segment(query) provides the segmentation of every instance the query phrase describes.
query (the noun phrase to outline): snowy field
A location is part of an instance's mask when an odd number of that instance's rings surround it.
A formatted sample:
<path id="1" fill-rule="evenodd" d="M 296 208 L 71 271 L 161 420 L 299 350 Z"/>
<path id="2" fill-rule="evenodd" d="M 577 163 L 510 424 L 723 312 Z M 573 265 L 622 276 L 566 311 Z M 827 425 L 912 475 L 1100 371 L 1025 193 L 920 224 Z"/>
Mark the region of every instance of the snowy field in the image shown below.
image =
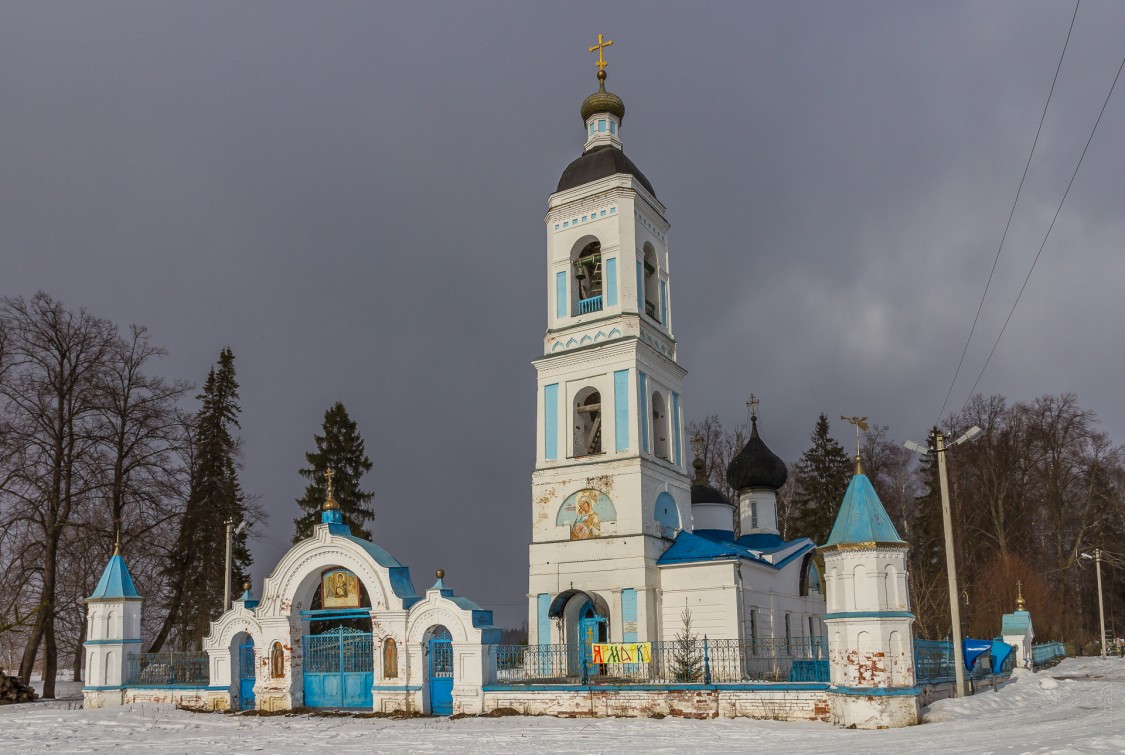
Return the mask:
<path id="1" fill-rule="evenodd" d="M 1125 660 L 1071 659 L 1042 673 L 1020 672 L 997 692 L 987 692 L 959 701 L 943 700 L 926 709 L 924 724 L 906 729 L 875 731 L 842 730 L 826 724 L 721 719 L 701 722 L 678 719 L 559 719 L 544 717 L 451 720 L 439 718 L 405 720 L 320 718 L 303 715 L 268 717 L 189 713 L 166 706 L 144 705 L 88 711 L 80 710 L 76 699 L 0 707 L 0 750 L 4 753 L 83 753 L 88 752 L 189 753 L 407 752 L 568 753 L 600 752 L 691 753 L 766 751 L 772 753 L 1012 753 L 1125 752 Z"/>

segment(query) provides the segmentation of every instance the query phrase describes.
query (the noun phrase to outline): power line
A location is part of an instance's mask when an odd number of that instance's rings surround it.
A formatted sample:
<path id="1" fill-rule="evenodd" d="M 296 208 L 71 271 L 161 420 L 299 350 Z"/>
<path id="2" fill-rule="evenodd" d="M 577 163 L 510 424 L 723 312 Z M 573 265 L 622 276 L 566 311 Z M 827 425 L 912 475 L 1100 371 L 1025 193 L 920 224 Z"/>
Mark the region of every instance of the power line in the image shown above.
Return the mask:
<path id="1" fill-rule="evenodd" d="M 962 412 L 974 393 L 1011 319 L 1039 259 L 1042 254 L 1048 239 L 1067 197 L 1102 118 L 1122 71 L 1125 67 L 1125 59 L 1123 59 L 1100 112 L 1061 200 L 1052 220 L 1048 228 L 1043 241 L 1019 291 L 1010 311 L 986 361 L 979 374 L 962 407 Z"/>
<path id="2" fill-rule="evenodd" d="M 1037 130 L 1002 236 L 980 301 L 954 375 L 945 399 L 939 412 L 935 426 L 939 424 L 950 398 L 976 327 L 996 269 L 1002 248 L 1004 244 L 1032 161 L 1062 64 L 1066 53 L 1080 3 L 1078 0 L 1075 7 L 1064 44 Z"/>

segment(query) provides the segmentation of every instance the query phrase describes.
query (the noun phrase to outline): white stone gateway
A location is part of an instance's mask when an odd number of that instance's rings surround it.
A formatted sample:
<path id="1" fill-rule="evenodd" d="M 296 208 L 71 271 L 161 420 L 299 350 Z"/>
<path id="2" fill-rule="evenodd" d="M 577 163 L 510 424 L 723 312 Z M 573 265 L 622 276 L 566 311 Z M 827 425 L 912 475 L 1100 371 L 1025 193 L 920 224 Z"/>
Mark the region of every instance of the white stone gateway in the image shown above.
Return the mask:
<path id="1" fill-rule="evenodd" d="M 1003 641 L 1015 648 L 1015 667 L 1031 669 L 1033 664 L 1032 649 L 1035 635 L 1030 614 L 1026 609 L 1025 601 L 1022 596 L 1022 585 L 1017 581 L 1018 594 L 1016 611 L 1002 616 L 1002 625 L 1001 634 Z"/>

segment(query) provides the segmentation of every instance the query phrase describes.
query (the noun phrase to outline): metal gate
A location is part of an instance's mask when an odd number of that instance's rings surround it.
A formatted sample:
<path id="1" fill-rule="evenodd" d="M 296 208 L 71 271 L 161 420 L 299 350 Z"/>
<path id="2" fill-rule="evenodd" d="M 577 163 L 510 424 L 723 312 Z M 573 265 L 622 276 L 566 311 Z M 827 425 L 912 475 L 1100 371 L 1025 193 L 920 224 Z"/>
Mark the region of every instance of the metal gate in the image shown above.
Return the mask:
<path id="1" fill-rule="evenodd" d="M 255 709 L 256 705 L 254 687 L 256 679 L 254 649 L 254 644 L 252 640 L 239 646 L 239 701 L 240 709 L 245 710 Z"/>
<path id="2" fill-rule="evenodd" d="M 451 635 L 445 627 L 438 627 L 429 643 L 429 681 L 431 714 L 436 715 L 452 715 L 453 711 L 452 691 L 454 674 L 454 662 Z"/>
<path id="3" fill-rule="evenodd" d="M 307 635 L 302 638 L 304 691 L 305 705 L 309 707 L 372 708 L 373 662 L 371 633 L 339 627 L 319 635 Z"/>

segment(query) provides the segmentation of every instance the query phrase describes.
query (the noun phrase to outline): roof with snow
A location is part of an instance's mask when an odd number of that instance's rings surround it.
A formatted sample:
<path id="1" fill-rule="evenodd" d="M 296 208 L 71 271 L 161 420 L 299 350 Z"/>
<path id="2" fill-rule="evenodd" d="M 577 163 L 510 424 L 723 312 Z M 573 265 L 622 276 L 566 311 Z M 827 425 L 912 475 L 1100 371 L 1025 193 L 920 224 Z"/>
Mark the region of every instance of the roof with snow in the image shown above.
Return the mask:
<path id="1" fill-rule="evenodd" d="M 142 599 L 135 587 L 123 558 L 119 553 L 115 552 L 109 561 L 94 591 L 87 600 Z"/>
<path id="2" fill-rule="evenodd" d="M 904 543 L 900 537 L 890 518 L 866 475 L 857 472 L 852 478 L 847 489 L 833 528 L 825 545 L 829 546 L 850 543 Z"/>

